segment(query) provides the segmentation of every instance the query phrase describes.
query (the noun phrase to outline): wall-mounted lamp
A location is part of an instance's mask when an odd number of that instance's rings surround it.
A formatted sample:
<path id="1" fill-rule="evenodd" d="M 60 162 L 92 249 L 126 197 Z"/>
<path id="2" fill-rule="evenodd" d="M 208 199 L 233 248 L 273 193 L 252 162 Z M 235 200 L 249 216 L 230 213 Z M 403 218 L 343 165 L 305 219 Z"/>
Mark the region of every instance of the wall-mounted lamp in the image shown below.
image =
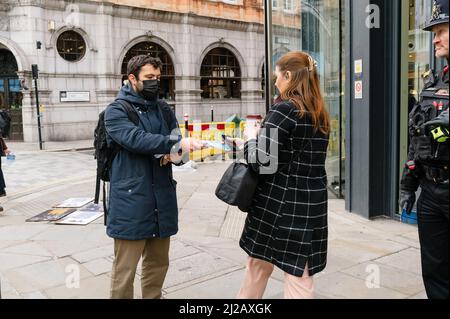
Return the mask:
<path id="1" fill-rule="evenodd" d="M 53 20 L 49 20 L 48 23 L 48 31 L 50 32 L 54 32 L 56 28 L 55 27 L 55 21 Z"/>

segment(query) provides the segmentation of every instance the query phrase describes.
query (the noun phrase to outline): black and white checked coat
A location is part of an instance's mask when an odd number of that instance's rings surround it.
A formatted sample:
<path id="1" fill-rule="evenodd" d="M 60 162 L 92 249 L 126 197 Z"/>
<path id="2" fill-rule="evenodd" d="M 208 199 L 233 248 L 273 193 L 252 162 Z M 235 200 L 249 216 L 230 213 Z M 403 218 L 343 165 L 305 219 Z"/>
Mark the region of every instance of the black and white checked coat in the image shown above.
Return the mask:
<path id="1" fill-rule="evenodd" d="M 302 277 L 307 262 L 310 276 L 320 272 L 326 267 L 328 230 L 327 225 L 327 179 L 325 163 L 329 137 L 313 128 L 311 116 L 306 112 L 301 119 L 298 108 L 290 102 L 282 102 L 273 106 L 264 121 L 258 139 L 247 142 L 245 146 L 245 156 L 253 170 L 259 173 L 259 183 L 248 215 L 239 245 L 252 257 L 270 262 L 291 275 Z M 269 156 L 270 160 L 278 159 L 277 172 L 265 175 L 266 160 L 262 156 L 258 156 L 259 151 L 269 153 L 268 147 L 272 143 L 278 144 L 278 152 Z M 274 138 L 273 129 L 278 132 L 278 138 Z M 264 147 L 261 142 L 264 139 L 269 142 Z"/>

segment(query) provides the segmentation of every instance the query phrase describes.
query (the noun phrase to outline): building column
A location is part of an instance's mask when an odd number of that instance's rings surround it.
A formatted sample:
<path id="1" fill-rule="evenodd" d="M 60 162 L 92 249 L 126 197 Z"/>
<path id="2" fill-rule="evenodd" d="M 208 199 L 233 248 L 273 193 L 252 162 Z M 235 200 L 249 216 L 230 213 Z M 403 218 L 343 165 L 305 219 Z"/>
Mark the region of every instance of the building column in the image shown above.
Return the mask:
<path id="1" fill-rule="evenodd" d="M 260 115 L 264 117 L 265 111 L 265 105 L 263 97 L 264 92 L 261 87 L 261 83 L 262 79 L 250 77 L 242 80 L 242 87 L 241 96 L 243 113 L 245 113 L 241 115 L 244 117 L 247 115 Z"/>
<path id="2" fill-rule="evenodd" d="M 399 2 L 379 0 L 345 0 L 347 37 L 346 50 L 347 54 L 346 61 L 346 147 L 346 209 L 368 218 L 383 216 L 393 216 L 398 209 L 397 201 L 398 187 L 398 159 L 399 149 L 397 140 L 398 132 L 398 113 L 400 108 L 398 104 L 399 84 L 398 64 L 399 30 L 396 26 L 400 17 Z M 354 66 L 357 61 L 362 63 L 362 68 Z"/>
<path id="3" fill-rule="evenodd" d="M 200 77 L 192 76 L 184 75 L 186 76 L 176 76 L 175 79 L 175 95 L 176 107 L 175 105 L 176 116 L 178 120 L 181 124 L 185 124 L 183 118 L 185 114 L 189 114 L 189 120 L 191 121 L 199 116 L 199 107 L 202 102 L 201 100 Z"/>

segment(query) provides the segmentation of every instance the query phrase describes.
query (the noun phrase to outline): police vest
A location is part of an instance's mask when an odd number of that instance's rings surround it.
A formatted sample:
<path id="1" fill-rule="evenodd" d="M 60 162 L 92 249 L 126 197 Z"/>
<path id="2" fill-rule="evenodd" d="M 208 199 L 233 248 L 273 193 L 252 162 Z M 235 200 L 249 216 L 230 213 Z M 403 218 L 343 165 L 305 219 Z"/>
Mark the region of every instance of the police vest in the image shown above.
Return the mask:
<path id="1" fill-rule="evenodd" d="M 409 132 L 411 139 L 411 146 L 414 151 L 414 161 L 418 164 L 422 164 L 423 166 L 440 167 L 448 170 L 449 152 L 449 141 L 438 143 L 432 136 L 430 128 L 424 128 L 423 124 L 437 117 L 444 111 L 448 109 L 449 105 L 449 77 L 448 68 L 437 78 L 431 71 L 425 79 L 425 85 L 420 97 L 420 102 L 415 106 L 410 114 L 409 128 Z"/>

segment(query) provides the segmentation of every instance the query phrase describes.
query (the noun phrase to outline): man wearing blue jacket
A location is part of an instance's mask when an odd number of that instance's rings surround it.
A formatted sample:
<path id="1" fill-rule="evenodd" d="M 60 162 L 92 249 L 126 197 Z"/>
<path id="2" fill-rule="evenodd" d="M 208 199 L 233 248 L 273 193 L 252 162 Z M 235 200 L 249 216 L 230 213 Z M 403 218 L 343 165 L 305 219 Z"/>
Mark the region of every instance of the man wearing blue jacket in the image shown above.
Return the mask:
<path id="1" fill-rule="evenodd" d="M 202 145 L 194 140 L 181 138 L 175 116 L 166 103 L 158 100 L 159 84 L 161 74 L 162 64 L 159 59 L 144 55 L 133 57 L 129 62 L 127 70 L 129 83 L 122 88 L 115 101 L 108 106 L 105 115 L 105 125 L 108 135 L 108 143 L 116 142 L 122 148 L 113 160 L 110 179 L 109 213 L 107 220 L 107 234 L 114 239 L 114 253 L 115 257 L 112 271 L 111 298 L 133 298 L 133 285 L 138 262 L 142 258 L 142 273 L 141 282 L 143 298 L 161 298 L 161 291 L 169 264 L 169 253 L 170 237 L 178 232 L 178 212 L 176 190 L 176 183 L 172 175 L 172 162 L 179 162 L 179 154 L 202 148 Z M 139 124 L 135 125 L 129 118 L 126 108 L 117 100 L 123 100 L 133 106 L 139 117 Z M 166 155 L 164 161 L 160 155 Z"/>

